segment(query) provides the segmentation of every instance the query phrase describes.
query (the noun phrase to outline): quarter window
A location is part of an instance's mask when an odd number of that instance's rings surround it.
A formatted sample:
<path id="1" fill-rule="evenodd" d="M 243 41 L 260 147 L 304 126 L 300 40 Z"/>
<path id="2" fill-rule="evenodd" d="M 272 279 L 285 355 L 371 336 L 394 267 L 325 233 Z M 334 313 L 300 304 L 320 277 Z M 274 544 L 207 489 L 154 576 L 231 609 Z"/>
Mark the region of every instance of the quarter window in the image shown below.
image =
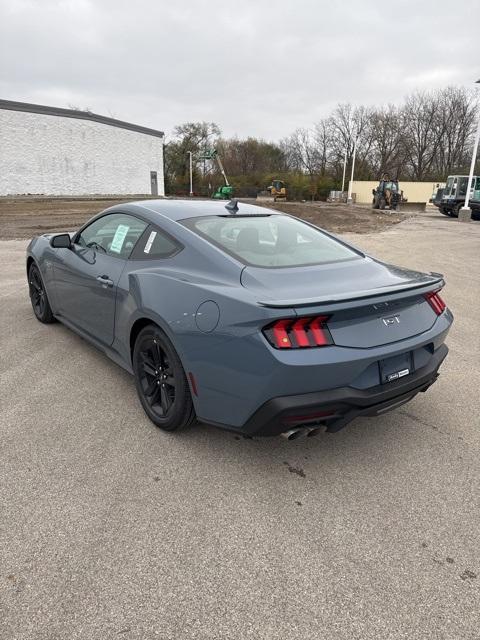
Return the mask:
<path id="1" fill-rule="evenodd" d="M 146 230 L 135 249 L 132 255 L 132 259 L 141 260 L 156 258 L 158 259 L 167 258 L 175 254 L 181 249 L 181 245 L 173 238 L 154 226 L 150 226 Z"/>
<path id="2" fill-rule="evenodd" d="M 139 239 L 147 226 L 147 223 L 133 216 L 120 213 L 114 213 L 103 216 L 96 220 L 86 227 L 76 239 L 76 244 L 94 249 L 96 251 L 125 259 L 128 259 Z"/>

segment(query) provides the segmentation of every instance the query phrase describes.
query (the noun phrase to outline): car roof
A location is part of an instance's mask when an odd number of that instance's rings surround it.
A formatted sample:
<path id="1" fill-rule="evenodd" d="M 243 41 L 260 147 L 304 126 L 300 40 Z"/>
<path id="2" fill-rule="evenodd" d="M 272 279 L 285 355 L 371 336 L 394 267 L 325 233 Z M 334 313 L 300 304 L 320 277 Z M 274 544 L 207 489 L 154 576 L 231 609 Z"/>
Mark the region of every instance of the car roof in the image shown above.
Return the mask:
<path id="1" fill-rule="evenodd" d="M 155 213 L 175 221 L 196 217 L 226 215 L 240 215 L 238 216 L 282 214 L 280 212 L 264 207 L 242 202 L 238 202 L 238 211 L 234 214 L 226 208 L 228 201 L 202 200 L 190 201 L 186 200 L 153 199 L 155 200 L 144 200 L 127 203 L 143 209 L 151 215 Z"/>

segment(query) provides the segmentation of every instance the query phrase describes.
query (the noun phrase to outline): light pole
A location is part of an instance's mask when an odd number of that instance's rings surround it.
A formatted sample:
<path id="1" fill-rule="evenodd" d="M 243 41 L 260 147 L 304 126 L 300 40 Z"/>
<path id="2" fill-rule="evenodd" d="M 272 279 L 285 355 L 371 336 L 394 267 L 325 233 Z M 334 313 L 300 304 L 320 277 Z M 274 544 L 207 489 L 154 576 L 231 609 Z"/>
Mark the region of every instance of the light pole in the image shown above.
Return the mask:
<path id="1" fill-rule="evenodd" d="M 352 161 L 351 176 L 349 184 L 347 202 L 348 204 L 352 204 L 352 194 L 353 182 L 355 163 L 358 134 L 356 134 L 354 142 L 353 154 Z"/>
<path id="2" fill-rule="evenodd" d="M 347 149 L 345 149 L 345 153 L 343 167 L 342 189 L 342 200 L 343 198 L 344 189 L 345 181 L 346 168 L 347 160 Z"/>
<path id="3" fill-rule="evenodd" d="M 480 113 L 477 128 L 474 145 L 467 188 L 464 206 L 460 209 L 458 217 L 459 221 L 463 222 L 467 222 L 471 220 L 471 210 L 469 206 L 470 195 L 470 191 L 472 186 L 473 175 L 475 167 L 480 136 Z M 475 84 L 479 84 L 480 80 L 477 80 Z"/>
<path id="4" fill-rule="evenodd" d="M 189 154 L 189 166 L 190 186 L 190 190 L 189 194 L 191 198 L 193 195 L 193 179 L 192 160 L 192 152 L 187 150 L 187 154 Z"/>

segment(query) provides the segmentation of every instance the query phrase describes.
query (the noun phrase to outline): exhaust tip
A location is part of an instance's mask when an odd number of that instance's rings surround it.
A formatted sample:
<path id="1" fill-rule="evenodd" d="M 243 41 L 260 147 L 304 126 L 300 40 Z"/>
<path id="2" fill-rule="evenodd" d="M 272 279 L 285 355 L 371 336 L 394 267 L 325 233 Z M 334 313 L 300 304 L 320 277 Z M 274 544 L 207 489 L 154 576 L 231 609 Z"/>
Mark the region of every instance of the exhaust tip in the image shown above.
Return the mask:
<path id="1" fill-rule="evenodd" d="M 321 428 L 309 428 L 307 431 L 307 437 L 314 437 L 318 435 L 321 431 Z"/>
<path id="2" fill-rule="evenodd" d="M 295 440 L 304 434 L 305 430 L 301 428 L 294 428 L 296 429 L 291 429 L 285 432 L 281 433 L 281 436 L 289 441 Z"/>

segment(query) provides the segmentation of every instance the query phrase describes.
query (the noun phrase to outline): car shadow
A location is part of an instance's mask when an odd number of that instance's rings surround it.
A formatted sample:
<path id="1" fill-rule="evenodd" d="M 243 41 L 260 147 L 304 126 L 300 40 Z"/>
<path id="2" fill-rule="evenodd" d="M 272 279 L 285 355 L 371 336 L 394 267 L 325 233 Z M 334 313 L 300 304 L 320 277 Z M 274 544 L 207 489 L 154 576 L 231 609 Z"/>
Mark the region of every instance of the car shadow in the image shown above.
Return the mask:
<path id="1" fill-rule="evenodd" d="M 358 418 L 337 433 L 326 433 L 322 427 L 314 437 L 302 436 L 290 442 L 281 436 L 269 437 L 245 437 L 240 433 L 223 430 L 204 423 L 197 422 L 187 429 L 172 433 L 163 432 L 150 422 L 142 408 L 136 394 L 133 376 L 107 358 L 104 353 L 61 324 L 54 328 L 62 333 L 62 338 L 69 342 L 73 350 L 84 354 L 88 351 L 88 358 L 104 378 L 109 380 L 108 393 L 102 392 L 102 398 L 115 412 L 118 401 L 116 389 L 122 397 L 122 412 L 128 416 L 126 425 L 124 415 L 119 414 L 118 427 L 126 433 L 133 429 L 135 442 L 142 441 L 148 460 L 168 458 L 169 446 L 179 455 L 188 448 L 188 459 L 198 457 L 205 464 L 228 473 L 229 465 L 241 465 L 252 476 L 264 476 L 267 471 L 275 476 L 276 470 L 281 469 L 283 475 L 309 480 L 314 476 L 308 469 L 314 462 L 316 479 L 329 474 L 345 473 L 345 469 L 367 464 L 374 475 L 375 468 L 384 469 L 390 465 L 395 465 L 399 457 L 408 457 L 416 449 L 431 446 L 428 439 L 435 438 L 433 429 L 420 417 L 416 418 L 415 405 L 420 400 L 414 399 L 405 414 L 403 407 L 382 416 L 371 418 Z M 125 412 L 125 402 L 131 406 Z"/>
<path id="2" fill-rule="evenodd" d="M 313 437 L 302 436 L 290 442 L 281 436 L 247 438 L 237 433 L 230 432 L 198 422 L 188 430 L 175 435 L 213 465 L 217 465 L 219 455 L 236 464 L 240 461 L 243 468 L 248 467 L 249 474 L 263 476 L 269 467 L 273 474 L 275 468 L 288 472 L 299 478 L 319 480 L 329 475 L 336 476 L 364 465 L 374 477 L 375 469 L 380 471 L 397 464 L 399 458 L 409 458 L 412 452 L 427 446 L 425 432 L 434 433 L 424 425 L 420 428 L 413 420 L 399 411 L 376 418 L 358 418 L 337 433 L 327 433 L 323 428 Z M 420 436 L 423 441 L 421 447 L 417 441 Z"/>

